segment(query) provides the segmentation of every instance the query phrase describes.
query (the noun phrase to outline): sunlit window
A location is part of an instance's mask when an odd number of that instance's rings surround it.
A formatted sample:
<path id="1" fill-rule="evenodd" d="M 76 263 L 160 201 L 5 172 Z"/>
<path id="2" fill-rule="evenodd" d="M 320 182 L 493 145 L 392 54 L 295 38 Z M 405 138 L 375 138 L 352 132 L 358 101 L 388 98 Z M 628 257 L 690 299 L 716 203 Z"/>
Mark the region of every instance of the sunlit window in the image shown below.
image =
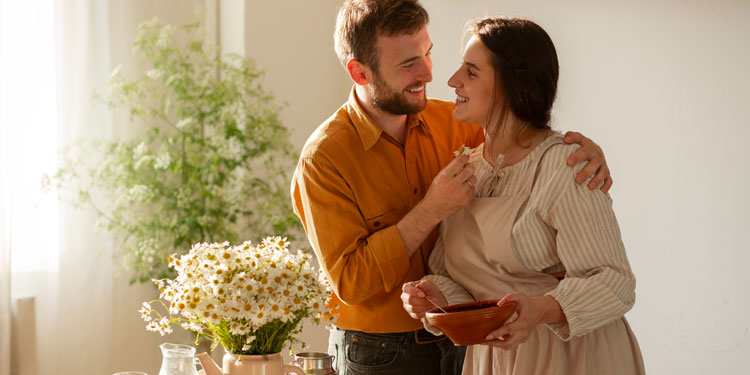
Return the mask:
<path id="1" fill-rule="evenodd" d="M 41 176 L 54 170 L 56 164 L 57 140 L 56 123 L 54 21 L 54 2 L 47 0 L 24 0 L 20 1 L 0 1 L 0 149 L 2 153 L 0 175 L 9 196 L 8 212 L 4 213 L 10 225 L 11 261 L 13 272 L 19 272 L 58 268 L 58 214 L 56 193 L 44 193 L 41 189 Z"/>

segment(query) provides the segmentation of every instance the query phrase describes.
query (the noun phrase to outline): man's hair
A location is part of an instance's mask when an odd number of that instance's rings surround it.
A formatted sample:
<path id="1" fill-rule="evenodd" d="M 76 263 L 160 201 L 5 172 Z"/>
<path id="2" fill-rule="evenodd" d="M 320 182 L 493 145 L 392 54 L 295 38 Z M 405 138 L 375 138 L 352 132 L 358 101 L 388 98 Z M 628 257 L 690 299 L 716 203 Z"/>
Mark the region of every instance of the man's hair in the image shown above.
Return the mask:
<path id="1" fill-rule="evenodd" d="M 376 46 L 377 37 L 381 35 L 390 36 L 415 33 L 428 23 L 429 19 L 427 12 L 416 0 L 345 0 L 338 13 L 334 37 L 335 49 L 341 63 L 345 66 L 349 60 L 355 59 L 372 69 L 377 71 L 379 67 L 378 52 Z"/>

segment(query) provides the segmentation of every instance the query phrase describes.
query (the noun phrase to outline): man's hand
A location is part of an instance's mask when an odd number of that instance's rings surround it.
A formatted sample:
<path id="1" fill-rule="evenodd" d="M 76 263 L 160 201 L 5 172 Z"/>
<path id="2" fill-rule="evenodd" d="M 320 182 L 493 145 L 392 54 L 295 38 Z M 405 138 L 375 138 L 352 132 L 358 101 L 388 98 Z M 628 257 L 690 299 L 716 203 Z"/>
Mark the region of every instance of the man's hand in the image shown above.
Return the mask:
<path id="1" fill-rule="evenodd" d="M 428 298 L 442 307 L 447 305 L 447 301 L 442 293 L 433 282 L 426 280 L 421 281 L 414 281 L 403 284 L 401 297 L 404 309 L 408 312 L 411 317 L 415 319 L 420 319 L 424 317 L 425 313 L 436 309 L 434 305 L 427 300 Z"/>
<path id="2" fill-rule="evenodd" d="M 433 180 L 424 198 L 395 225 L 401 236 L 409 256 L 411 256 L 434 228 L 444 219 L 466 206 L 472 197 L 477 179 L 474 175 L 474 166 L 468 162 L 468 156 L 462 155 L 450 162 Z"/>
<path id="3" fill-rule="evenodd" d="M 457 157 L 442 170 L 438 174 L 433 180 L 422 202 L 424 204 L 429 207 L 439 222 L 466 206 L 473 196 L 475 185 L 478 179 L 474 175 L 474 166 L 468 162 L 469 157 L 465 155 L 461 155 Z"/>
<path id="4" fill-rule="evenodd" d="M 589 177 L 593 176 L 588 185 L 589 189 L 593 190 L 603 183 L 600 190 L 605 193 L 611 188 L 613 181 L 603 153 L 600 147 L 590 139 L 587 138 L 580 133 L 570 131 L 565 134 L 564 142 L 568 144 L 578 144 L 582 147 L 571 155 L 567 162 L 569 166 L 573 166 L 582 161 L 588 161 L 588 164 L 576 175 L 575 179 L 576 183 L 581 184 L 586 181 Z"/>

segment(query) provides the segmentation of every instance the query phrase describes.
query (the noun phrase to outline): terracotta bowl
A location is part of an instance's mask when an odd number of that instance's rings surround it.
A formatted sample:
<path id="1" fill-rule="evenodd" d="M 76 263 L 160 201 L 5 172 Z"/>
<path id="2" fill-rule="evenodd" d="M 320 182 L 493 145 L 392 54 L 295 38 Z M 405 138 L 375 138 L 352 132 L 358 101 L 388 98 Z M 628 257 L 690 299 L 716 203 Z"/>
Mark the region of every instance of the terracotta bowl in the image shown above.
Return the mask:
<path id="1" fill-rule="evenodd" d="M 502 306 L 497 306 L 498 299 L 489 301 L 480 301 L 449 306 L 444 308 L 447 313 L 436 310 L 426 313 L 425 317 L 431 325 L 441 330 L 455 345 L 464 345 L 481 344 L 486 342 L 485 338 L 488 333 L 501 326 L 512 316 L 516 308 L 515 302 Z"/>

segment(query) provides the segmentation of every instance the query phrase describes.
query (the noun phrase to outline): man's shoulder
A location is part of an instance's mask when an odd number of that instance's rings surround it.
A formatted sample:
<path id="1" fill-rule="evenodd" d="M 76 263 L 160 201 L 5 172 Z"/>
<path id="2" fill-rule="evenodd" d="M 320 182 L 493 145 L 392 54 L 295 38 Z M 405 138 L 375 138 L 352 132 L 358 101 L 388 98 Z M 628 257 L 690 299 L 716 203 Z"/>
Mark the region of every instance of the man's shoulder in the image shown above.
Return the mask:
<path id="1" fill-rule="evenodd" d="M 334 113 L 317 127 L 309 137 L 305 143 L 300 154 L 300 159 L 313 159 L 332 148 L 340 147 L 359 139 L 346 109 L 343 105 L 339 110 Z"/>
<path id="2" fill-rule="evenodd" d="M 421 113 L 426 124 L 431 131 L 435 131 L 441 133 L 454 134 L 463 137 L 473 137 L 477 134 L 482 134 L 482 129 L 478 125 L 470 124 L 456 120 L 453 115 L 455 107 L 455 103 L 431 98 L 429 99 L 426 107 Z"/>
<path id="3" fill-rule="evenodd" d="M 455 108 L 455 103 L 446 101 L 440 99 L 428 98 L 427 104 L 425 108 L 422 112 L 424 116 L 428 117 L 448 117 L 453 120 L 453 112 Z"/>

